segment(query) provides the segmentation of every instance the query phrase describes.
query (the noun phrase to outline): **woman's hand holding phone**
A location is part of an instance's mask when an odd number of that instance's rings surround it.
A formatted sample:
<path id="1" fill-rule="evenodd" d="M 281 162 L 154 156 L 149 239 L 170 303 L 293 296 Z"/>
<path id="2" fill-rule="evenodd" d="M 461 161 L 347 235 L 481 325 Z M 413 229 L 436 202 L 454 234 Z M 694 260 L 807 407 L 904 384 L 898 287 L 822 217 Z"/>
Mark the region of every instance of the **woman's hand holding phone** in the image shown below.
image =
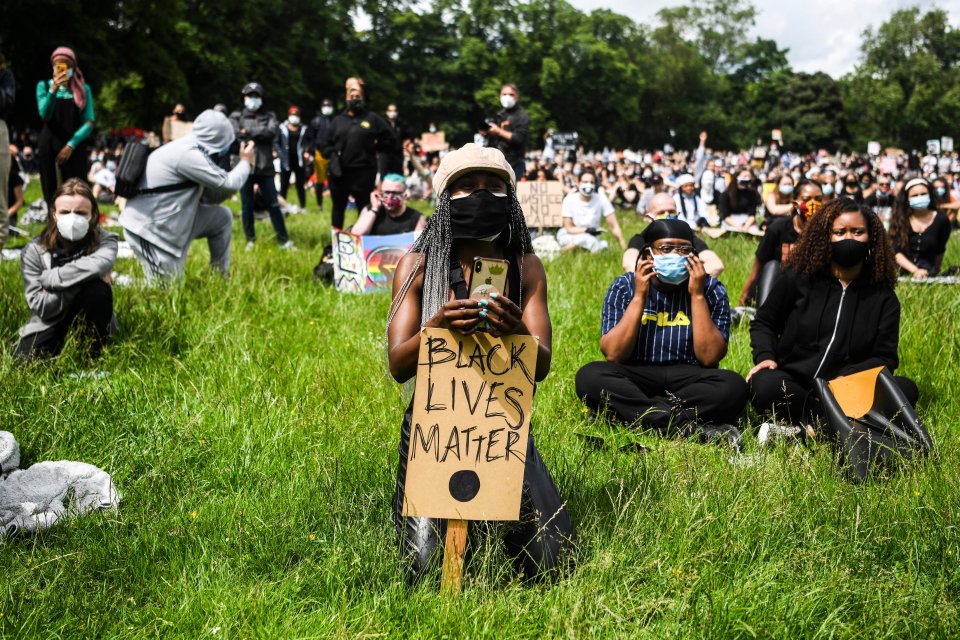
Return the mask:
<path id="1" fill-rule="evenodd" d="M 478 303 L 482 307 L 481 316 L 486 322 L 492 336 L 499 337 L 516 333 L 522 326 L 522 312 L 518 305 L 503 295 L 494 292 Z"/>
<path id="2" fill-rule="evenodd" d="M 451 300 L 440 309 L 426 325 L 431 328 L 439 328 L 446 329 L 466 335 L 472 334 L 476 330 L 481 317 L 480 313 L 481 307 L 477 300 L 468 299 L 464 300 Z"/>

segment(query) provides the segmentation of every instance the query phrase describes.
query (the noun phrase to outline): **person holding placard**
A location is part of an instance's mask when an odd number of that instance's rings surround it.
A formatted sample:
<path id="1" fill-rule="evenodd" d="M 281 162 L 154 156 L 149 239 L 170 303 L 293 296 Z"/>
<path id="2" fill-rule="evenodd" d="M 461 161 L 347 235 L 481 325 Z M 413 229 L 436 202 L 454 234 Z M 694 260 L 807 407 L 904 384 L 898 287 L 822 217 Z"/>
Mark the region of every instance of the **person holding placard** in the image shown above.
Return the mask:
<path id="1" fill-rule="evenodd" d="M 716 368 L 727 352 L 730 328 L 730 311 L 725 287 L 707 273 L 695 252 L 693 233 L 687 223 L 677 219 L 661 219 L 653 221 L 643 232 L 644 245 L 635 269 L 616 278 L 607 292 L 602 314 L 602 333 L 600 348 L 606 360 L 588 363 L 576 373 L 576 393 L 594 413 L 606 410 L 622 424 L 667 436 L 695 437 L 707 442 L 723 442 L 739 450 L 742 436 L 735 425 L 747 401 L 747 387 L 742 377 L 735 372 Z"/>
<path id="2" fill-rule="evenodd" d="M 543 380 L 549 372 L 552 352 L 552 330 L 547 302 L 547 287 L 544 267 L 532 250 L 530 235 L 515 192 L 515 175 L 500 150 L 468 144 L 444 157 L 432 182 L 437 198 L 436 211 L 408 254 L 398 264 L 393 283 L 394 297 L 387 325 L 390 374 L 399 382 L 409 381 L 417 373 L 421 328 L 440 328 L 464 335 L 486 330 L 493 336 L 530 335 L 538 337 L 534 380 Z M 504 542 L 518 569 L 529 579 L 555 572 L 570 555 L 576 536 L 569 513 L 531 437 L 527 444 L 519 522 L 506 523 Z M 412 401 L 403 419 L 399 452 L 400 458 L 393 511 L 394 519 L 412 577 L 420 577 L 436 564 L 446 527 L 446 520 L 402 515 L 408 454 L 411 437 Z M 467 287 L 477 257 L 508 261 L 505 291 L 480 300 L 471 298 Z"/>

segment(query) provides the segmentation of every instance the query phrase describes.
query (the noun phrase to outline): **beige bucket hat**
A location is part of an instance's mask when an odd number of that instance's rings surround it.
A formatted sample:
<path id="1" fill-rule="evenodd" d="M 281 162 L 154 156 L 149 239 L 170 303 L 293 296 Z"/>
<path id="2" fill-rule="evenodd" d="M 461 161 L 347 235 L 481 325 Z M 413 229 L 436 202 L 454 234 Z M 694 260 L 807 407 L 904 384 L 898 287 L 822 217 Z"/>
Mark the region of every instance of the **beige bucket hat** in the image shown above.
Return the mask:
<path id="1" fill-rule="evenodd" d="M 514 190 L 516 186 L 516 180 L 513 170 L 500 150 L 488 147 L 482 147 L 473 143 L 469 143 L 460 148 L 447 154 L 441 161 L 438 169 L 433 179 L 433 192 L 438 196 L 444 192 L 451 183 L 464 174 L 476 171 L 487 171 L 502 176 Z"/>

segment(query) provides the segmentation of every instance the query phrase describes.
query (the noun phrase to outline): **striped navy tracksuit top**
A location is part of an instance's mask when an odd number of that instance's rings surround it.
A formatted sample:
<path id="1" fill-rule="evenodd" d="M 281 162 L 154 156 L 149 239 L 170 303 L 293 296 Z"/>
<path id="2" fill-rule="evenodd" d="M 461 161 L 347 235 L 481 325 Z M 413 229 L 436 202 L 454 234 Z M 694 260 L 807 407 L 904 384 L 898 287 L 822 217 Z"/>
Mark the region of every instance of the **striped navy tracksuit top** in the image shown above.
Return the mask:
<path id="1" fill-rule="evenodd" d="M 649 364 L 674 363 L 699 364 L 695 356 L 693 346 L 693 330 L 691 316 L 691 300 L 686 282 L 676 290 L 668 292 L 659 290 L 652 282 L 645 301 L 641 326 L 634 353 L 628 364 Z M 602 312 L 602 334 L 606 334 L 620 322 L 635 293 L 635 277 L 633 273 L 625 273 L 614 280 L 607 293 Z M 715 278 L 708 276 L 705 286 L 705 297 L 712 321 L 728 342 L 730 332 L 730 310 L 726 287 Z"/>

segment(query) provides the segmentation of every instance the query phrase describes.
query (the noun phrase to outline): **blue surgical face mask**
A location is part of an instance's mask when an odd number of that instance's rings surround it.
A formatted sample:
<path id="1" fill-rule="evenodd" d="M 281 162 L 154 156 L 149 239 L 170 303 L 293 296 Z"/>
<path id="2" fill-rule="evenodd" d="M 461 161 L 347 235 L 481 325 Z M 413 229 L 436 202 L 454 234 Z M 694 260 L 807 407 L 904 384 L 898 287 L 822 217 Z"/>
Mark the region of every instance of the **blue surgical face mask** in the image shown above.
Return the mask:
<path id="1" fill-rule="evenodd" d="M 827 196 L 834 194 L 834 186 L 829 183 L 822 185 L 822 193 Z"/>
<path id="2" fill-rule="evenodd" d="M 937 195 L 941 197 L 945 196 L 946 194 L 946 189 L 942 187 L 939 187 L 935 189 Z"/>
<path id="3" fill-rule="evenodd" d="M 665 283 L 674 285 L 678 285 L 689 279 L 689 272 L 687 268 L 687 257 L 674 254 L 668 254 L 666 255 L 654 255 L 654 268 L 660 280 Z"/>
<path id="4" fill-rule="evenodd" d="M 912 209 L 921 210 L 929 209 L 930 203 L 930 197 L 928 193 L 907 198 Z"/>
<path id="5" fill-rule="evenodd" d="M 780 192 L 781 193 L 785 195 L 788 195 L 793 193 L 794 187 L 791 185 L 782 185 L 778 187 Z"/>

